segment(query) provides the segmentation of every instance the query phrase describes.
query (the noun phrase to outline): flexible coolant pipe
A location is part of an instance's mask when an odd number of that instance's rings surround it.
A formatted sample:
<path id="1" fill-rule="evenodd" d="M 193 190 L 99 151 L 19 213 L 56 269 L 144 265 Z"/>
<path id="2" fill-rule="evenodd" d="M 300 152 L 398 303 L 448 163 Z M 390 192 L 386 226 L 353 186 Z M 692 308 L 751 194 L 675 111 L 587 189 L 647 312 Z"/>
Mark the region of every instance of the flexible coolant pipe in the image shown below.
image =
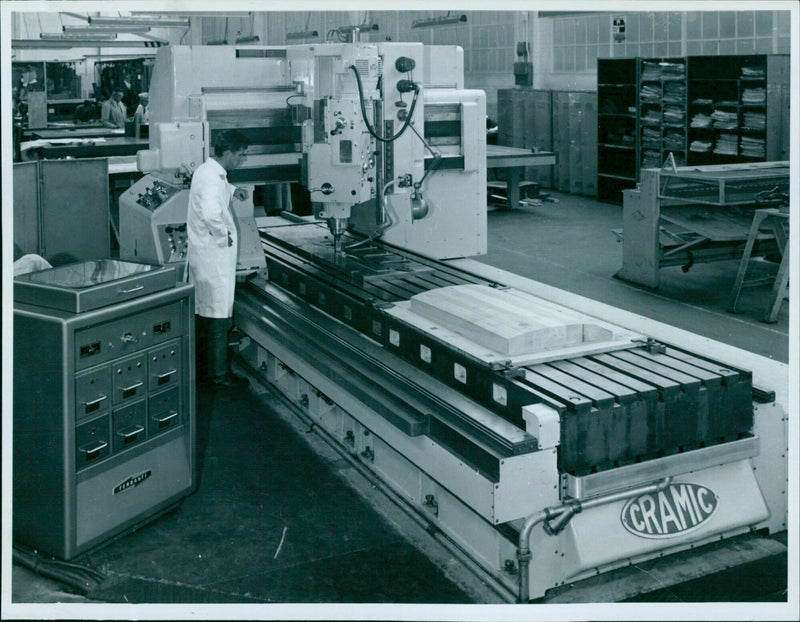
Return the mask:
<path id="1" fill-rule="evenodd" d="M 568 501 L 560 506 L 549 507 L 532 515 L 526 519 L 520 532 L 518 547 L 516 553 L 519 570 L 519 587 L 517 603 L 528 603 L 530 586 L 529 577 L 529 567 L 532 556 L 530 548 L 530 537 L 533 529 L 537 524 L 557 518 L 561 518 L 558 531 L 570 520 L 572 516 L 584 510 L 646 494 L 651 494 L 663 491 L 668 487 L 672 480 L 671 475 L 657 483 L 592 498 L 585 501 L 574 499 Z"/>
<path id="2" fill-rule="evenodd" d="M 392 179 L 383 186 L 378 199 L 381 209 L 382 221 L 373 234 L 362 240 L 349 245 L 345 248 L 348 250 L 370 243 L 375 239 L 381 236 L 387 230 L 395 224 L 395 221 L 392 217 L 388 209 L 385 199 L 385 193 L 388 188 L 396 183 L 396 180 Z M 388 222 L 386 219 L 388 216 Z"/>

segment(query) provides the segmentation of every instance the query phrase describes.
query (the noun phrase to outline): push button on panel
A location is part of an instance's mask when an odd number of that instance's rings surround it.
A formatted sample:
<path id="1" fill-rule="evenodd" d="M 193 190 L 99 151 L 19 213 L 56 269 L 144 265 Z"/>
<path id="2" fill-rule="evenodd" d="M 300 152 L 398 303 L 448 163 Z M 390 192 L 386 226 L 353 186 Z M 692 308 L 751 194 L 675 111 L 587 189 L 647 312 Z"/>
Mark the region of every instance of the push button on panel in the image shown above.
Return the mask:
<path id="1" fill-rule="evenodd" d="M 149 390 L 152 391 L 176 384 L 180 378 L 181 360 L 180 341 L 175 341 L 163 346 L 148 351 L 148 362 Z"/>
<path id="2" fill-rule="evenodd" d="M 137 356 L 115 362 L 112 367 L 113 397 L 113 402 L 115 405 L 130 401 L 145 394 L 147 389 L 146 382 L 147 367 L 145 353 Z"/>

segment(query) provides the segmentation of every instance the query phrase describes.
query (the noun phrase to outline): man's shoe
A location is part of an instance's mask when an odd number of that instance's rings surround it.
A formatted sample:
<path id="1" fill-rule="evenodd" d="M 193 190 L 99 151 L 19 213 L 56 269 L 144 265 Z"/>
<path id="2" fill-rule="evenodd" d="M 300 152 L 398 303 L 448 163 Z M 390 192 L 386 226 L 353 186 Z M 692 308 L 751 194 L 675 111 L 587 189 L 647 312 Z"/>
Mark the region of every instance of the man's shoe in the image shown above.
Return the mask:
<path id="1" fill-rule="evenodd" d="M 249 386 L 249 380 L 246 378 L 232 372 L 228 372 L 227 374 L 217 379 L 213 380 L 213 386 L 219 388 L 244 388 Z"/>

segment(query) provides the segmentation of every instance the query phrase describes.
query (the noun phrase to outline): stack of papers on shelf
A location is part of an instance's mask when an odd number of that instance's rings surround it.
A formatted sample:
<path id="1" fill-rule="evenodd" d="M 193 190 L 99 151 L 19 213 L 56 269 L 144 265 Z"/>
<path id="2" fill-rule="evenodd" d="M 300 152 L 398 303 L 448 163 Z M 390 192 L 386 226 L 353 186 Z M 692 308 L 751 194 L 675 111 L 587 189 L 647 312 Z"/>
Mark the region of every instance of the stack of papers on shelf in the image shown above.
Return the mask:
<path id="1" fill-rule="evenodd" d="M 714 153 L 728 155 L 737 155 L 739 151 L 738 148 L 738 138 L 736 134 L 732 134 L 722 133 L 717 138 Z"/>
<path id="2" fill-rule="evenodd" d="M 712 124 L 712 120 L 711 117 L 703 113 L 698 113 L 693 116 L 690 124 L 692 128 L 710 128 Z"/>
<path id="3" fill-rule="evenodd" d="M 682 63 L 661 62 L 659 65 L 660 69 L 661 77 L 664 80 L 683 80 L 685 73 L 685 65 Z"/>
<path id="4" fill-rule="evenodd" d="M 672 151 L 684 151 L 684 132 L 681 130 L 669 129 L 664 136 L 663 145 L 665 150 Z"/>
<path id="5" fill-rule="evenodd" d="M 661 144 L 661 138 L 660 129 L 656 129 L 645 127 L 642 131 L 642 147 L 651 147 L 660 148 Z"/>
<path id="6" fill-rule="evenodd" d="M 684 82 L 680 81 L 675 81 L 671 82 L 664 83 L 664 103 L 683 103 L 686 93 L 686 87 Z"/>
<path id="7" fill-rule="evenodd" d="M 661 114 L 660 110 L 656 109 L 649 109 L 641 118 L 641 122 L 645 125 L 660 125 L 661 121 Z"/>
<path id="8" fill-rule="evenodd" d="M 763 104 L 766 100 L 765 88 L 745 88 L 742 94 L 742 104 Z"/>
<path id="9" fill-rule="evenodd" d="M 738 116 L 737 112 L 730 112 L 718 109 L 715 109 L 710 118 L 714 121 L 713 127 L 717 129 L 736 129 L 738 126 Z"/>
<path id="10" fill-rule="evenodd" d="M 741 140 L 741 154 L 746 156 L 758 158 L 765 158 L 765 140 L 762 138 L 747 136 L 743 136 Z"/>
<path id="11" fill-rule="evenodd" d="M 660 69 L 658 63 L 646 62 L 646 60 L 643 64 L 641 76 L 641 80 L 659 80 L 661 75 Z"/>
<path id="12" fill-rule="evenodd" d="M 635 142 L 635 136 L 632 132 L 634 130 L 618 127 L 611 130 L 607 130 L 604 137 L 600 142 L 615 145 L 624 145 L 633 146 Z"/>
<path id="13" fill-rule="evenodd" d="M 751 67 L 743 66 L 742 71 L 741 77 L 746 78 L 757 78 L 761 79 L 765 77 L 765 66 L 755 66 Z"/>
<path id="14" fill-rule="evenodd" d="M 765 130 L 766 118 L 765 113 L 747 111 L 744 115 L 744 120 L 743 125 L 744 129 L 753 130 Z"/>
<path id="15" fill-rule="evenodd" d="M 672 124 L 683 125 L 685 118 L 685 113 L 683 108 L 675 106 L 665 106 L 663 115 L 665 123 Z"/>
<path id="16" fill-rule="evenodd" d="M 695 152 L 710 152 L 712 145 L 710 141 L 694 140 L 691 144 L 689 150 Z"/>
<path id="17" fill-rule="evenodd" d="M 708 98 L 698 98 L 690 102 L 694 105 L 711 105 L 712 103 L 712 99 Z"/>
<path id="18" fill-rule="evenodd" d="M 645 85 L 641 88 L 640 95 L 641 101 L 647 102 L 650 101 L 659 102 L 662 98 L 662 90 L 660 85 L 651 85 L 647 84 L 649 85 Z"/>
<path id="19" fill-rule="evenodd" d="M 716 106 L 721 107 L 727 107 L 738 108 L 738 102 L 735 100 L 722 100 L 724 101 L 720 101 L 716 102 Z"/>
<path id="20" fill-rule="evenodd" d="M 660 167 L 662 165 L 660 151 L 658 150 L 645 149 L 643 152 L 641 167 L 646 168 Z"/>

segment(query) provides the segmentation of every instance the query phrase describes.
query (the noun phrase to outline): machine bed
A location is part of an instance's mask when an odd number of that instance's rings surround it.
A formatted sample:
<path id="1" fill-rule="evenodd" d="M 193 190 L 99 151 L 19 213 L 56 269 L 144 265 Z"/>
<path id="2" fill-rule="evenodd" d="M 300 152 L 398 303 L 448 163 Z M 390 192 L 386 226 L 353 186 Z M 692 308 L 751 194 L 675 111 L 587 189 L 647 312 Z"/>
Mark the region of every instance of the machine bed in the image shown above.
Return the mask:
<path id="1" fill-rule="evenodd" d="M 488 354 L 485 347 L 472 347 L 460 334 L 415 313 L 407 301 L 416 301 L 423 293 L 442 288 L 456 288 L 466 303 L 474 301 L 476 287 L 487 292 L 481 301 L 488 316 L 492 313 L 488 299 L 508 297 L 504 286 L 402 250 L 350 237 L 351 249 L 334 253 L 330 233 L 318 224 L 299 224 L 262 230 L 270 281 L 384 346 L 390 352 L 460 392 L 521 429 L 526 429 L 524 407 L 541 403 L 554 410 L 560 420 L 559 472 L 578 476 L 748 437 L 753 422 L 751 373 L 674 348 L 648 342 L 645 336 L 614 328 L 613 337 L 565 348 L 552 348 L 533 355 Z M 538 301 L 518 294 L 514 300 L 521 309 L 530 308 Z M 430 362 L 420 356 L 420 349 L 430 352 Z M 602 322 L 591 320 L 591 326 L 602 330 Z M 453 369 L 463 369 L 465 377 L 454 374 Z M 506 304 L 505 312 L 511 314 L 514 308 Z M 493 313 L 500 314 L 505 310 L 499 306 Z"/>

